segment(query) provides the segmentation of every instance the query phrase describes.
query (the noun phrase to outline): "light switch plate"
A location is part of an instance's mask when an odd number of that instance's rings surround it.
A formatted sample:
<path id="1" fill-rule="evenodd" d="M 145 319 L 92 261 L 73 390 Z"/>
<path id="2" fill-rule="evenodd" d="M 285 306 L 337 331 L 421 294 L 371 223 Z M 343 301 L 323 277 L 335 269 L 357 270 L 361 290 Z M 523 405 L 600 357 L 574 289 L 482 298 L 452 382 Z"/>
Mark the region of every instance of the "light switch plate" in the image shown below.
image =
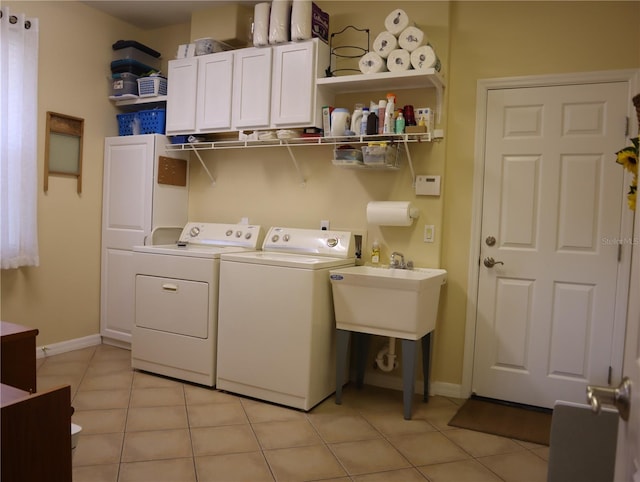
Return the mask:
<path id="1" fill-rule="evenodd" d="M 434 242 L 435 234 L 435 229 L 434 225 L 425 225 L 424 228 L 424 242 L 427 243 L 432 243 Z"/>
<path id="2" fill-rule="evenodd" d="M 416 178 L 415 187 L 416 195 L 423 195 L 440 196 L 440 190 L 441 176 L 419 175 Z"/>

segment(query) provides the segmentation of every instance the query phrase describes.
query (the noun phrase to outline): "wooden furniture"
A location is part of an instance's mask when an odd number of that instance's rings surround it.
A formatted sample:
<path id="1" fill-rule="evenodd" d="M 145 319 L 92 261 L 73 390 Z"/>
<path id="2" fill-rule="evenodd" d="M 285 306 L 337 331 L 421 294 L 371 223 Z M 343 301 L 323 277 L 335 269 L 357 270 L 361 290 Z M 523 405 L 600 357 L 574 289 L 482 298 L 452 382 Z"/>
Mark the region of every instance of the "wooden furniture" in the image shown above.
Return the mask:
<path id="1" fill-rule="evenodd" d="M 1 383 L 0 387 L 1 413 L 1 480 L 9 482 L 28 482 L 37 481 L 60 482 L 72 482 L 71 434 L 71 422 L 70 385 L 33 394 Z"/>
<path id="2" fill-rule="evenodd" d="M 0 381 L 2 384 L 9 385 L 28 392 L 36 393 L 36 337 L 39 332 L 38 330 L 7 322 L 0 322 Z"/>

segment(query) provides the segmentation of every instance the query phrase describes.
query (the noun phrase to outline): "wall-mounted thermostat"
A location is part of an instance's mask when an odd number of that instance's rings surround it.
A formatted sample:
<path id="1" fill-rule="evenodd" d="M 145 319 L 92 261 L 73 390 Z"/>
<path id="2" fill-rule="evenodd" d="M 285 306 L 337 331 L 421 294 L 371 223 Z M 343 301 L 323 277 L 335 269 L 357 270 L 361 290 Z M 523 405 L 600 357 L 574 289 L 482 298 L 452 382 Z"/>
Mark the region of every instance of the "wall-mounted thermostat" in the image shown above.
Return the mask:
<path id="1" fill-rule="evenodd" d="M 440 184 L 441 180 L 440 176 L 418 175 L 416 178 L 415 187 L 416 195 L 423 195 L 440 196 Z"/>

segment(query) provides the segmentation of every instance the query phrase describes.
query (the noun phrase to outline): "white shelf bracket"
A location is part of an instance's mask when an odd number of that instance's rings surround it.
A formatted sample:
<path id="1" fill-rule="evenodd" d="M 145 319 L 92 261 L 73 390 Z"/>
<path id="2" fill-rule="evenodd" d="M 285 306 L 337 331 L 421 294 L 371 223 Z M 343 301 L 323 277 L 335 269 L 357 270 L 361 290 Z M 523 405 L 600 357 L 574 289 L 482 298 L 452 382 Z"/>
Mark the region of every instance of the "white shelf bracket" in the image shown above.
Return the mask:
<path id="1" fill-rule="evenodd" d="M 215 179 L 207 167 L 199 153 L 197 148 L 192 144 L 189 144 L 194 152 L 196 156 L 201 164 L 207 175 L 211 181 L 212 186 L 216 185 L 216 181 Z"/>
<path id="2" fill-rule="evenodd" d="M 292 161 L 300 179 L 302 187 L 303 186 L 307 183 L 301 171 L 298 163 L 289 143 L 285 141 L 284 140 L 284 145 L 285 145 L 288 151 Z"/>
<path id="3" fill-rule="evenodd" d="M 404 146 L 407 158 L 408 164 L 410 169 L 412 181 L 412 186 L 415 186 L 416 178 L 415 172 L 410 151 L 407 140 L 406 134 L 403 138 L 402 142 Z"/>
<path id="4" fill-rule="evenodd" d="M 437 121 L 436 119 L 437 124 L 441 124 L 441 120 L 443 101 L 443 88 L 442 84 L 438 83 L 435 84 L 436 93 L 437 115 L 436 113 Z"/>

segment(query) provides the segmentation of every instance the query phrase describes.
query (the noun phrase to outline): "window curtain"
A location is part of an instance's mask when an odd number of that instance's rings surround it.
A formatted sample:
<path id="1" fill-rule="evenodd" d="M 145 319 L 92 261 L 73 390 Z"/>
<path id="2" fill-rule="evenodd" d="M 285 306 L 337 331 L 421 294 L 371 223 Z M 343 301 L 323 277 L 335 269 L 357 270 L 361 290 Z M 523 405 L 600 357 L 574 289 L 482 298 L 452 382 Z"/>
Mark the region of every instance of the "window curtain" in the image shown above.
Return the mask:
<path id="1" fill-rule="evenodd" d="M 37 233 L 37 109 L 38 61 L 38 19 L 26 18 L 24 14 L 10 14 L 8 7 L 1 7 L 0 13 L 0 268 L 5 269 L 23 266 L 35 266 L 39 264 Z"/>

